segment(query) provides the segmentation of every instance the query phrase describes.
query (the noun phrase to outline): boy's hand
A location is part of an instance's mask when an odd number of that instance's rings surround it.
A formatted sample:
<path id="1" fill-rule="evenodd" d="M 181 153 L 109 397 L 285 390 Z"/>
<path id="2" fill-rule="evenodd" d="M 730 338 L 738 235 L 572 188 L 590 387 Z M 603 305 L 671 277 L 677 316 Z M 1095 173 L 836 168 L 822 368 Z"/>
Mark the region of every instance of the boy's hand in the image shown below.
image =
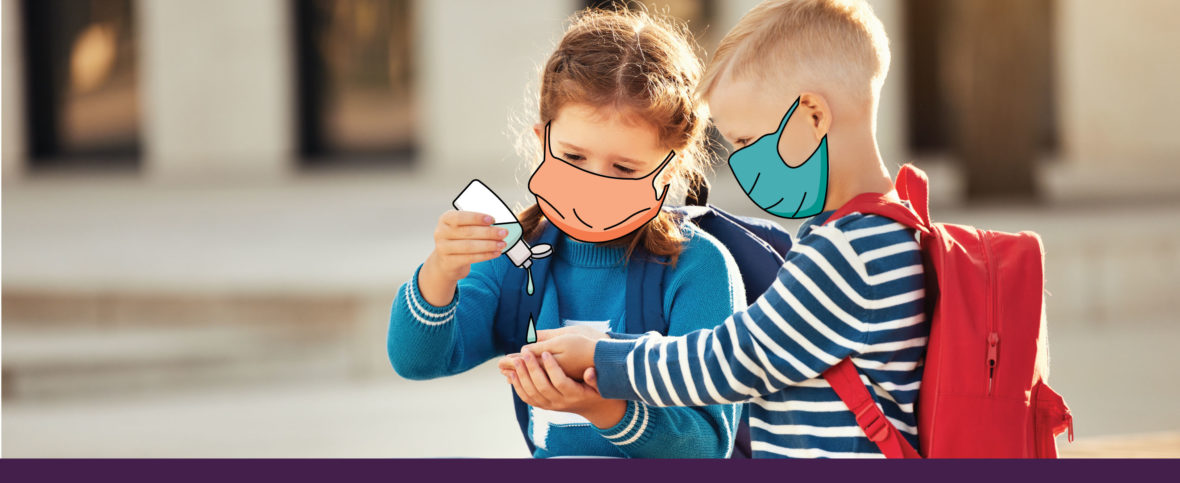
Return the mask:
<path id="1" fill-rule="evenodd" d="M 593 327 L 585 325 L 573 325 L 555 329 L 541 330 L 537 332 L 538 342 L 543 342 L 557 338 L 564 335 L 580 335 L 595 340 L 606 339 L 610 337 L 607 334 Z"/>
<path id="2" fill-rule="evenodd" d="M 594 348 L 597 340 L 610 338 L 605 333 L 588 326 L 569 326 L 561 328 L 537 331 L 538 343 L 522 346 L 521 353 L 507 355 L 498 362 L 499 369 L 503 372 L 513 369 L 514 359 L 521 358 L 525 352 L 531 353 L 536 357 L 540 357 L 542 353 L 549 352 L 556 360 L 568 377 L 577 381 L 585 380 L 586 371 L 593 367 Z"/>
<path id="3" fill-rule="evenodd" d="M 583 378 L 586 371 L 594 367 L 594 357 L 595 347 L 598 340 L 609 338 L 606 334 L 593 330 L 582 330 L 575 327 L 538 331 L 538 343 L 526 345 L 522 349 L 522 353 L 531 352 L 535 357 L 545 352 L 550 353 L 568 376 L 575 379 Z"/>
<path id="4" fill-rule="evenodd" d="M 530 352 L 524 352 L 503 358 L 500 362 L 501 371 L 506 377 L 522 401 L 534 407 L 556 411 L 571 412 L 581 415 L 599 428 L 608 428 L 618 423 L 626 412 L 626 405 L 625 401 L 604 399 L 598 394 L 593 369 L 587 369 L 583 375 L 587 383 L 580 383 L 568 377 L 552 355 L 543 351 L 539 359 Z"/>

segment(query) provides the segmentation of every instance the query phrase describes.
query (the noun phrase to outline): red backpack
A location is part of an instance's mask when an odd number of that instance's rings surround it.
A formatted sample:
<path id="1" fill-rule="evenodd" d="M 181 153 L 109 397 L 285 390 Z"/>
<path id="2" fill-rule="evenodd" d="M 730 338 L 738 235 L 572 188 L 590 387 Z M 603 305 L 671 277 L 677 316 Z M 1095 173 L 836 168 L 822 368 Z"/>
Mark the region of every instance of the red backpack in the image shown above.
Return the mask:
<path id="1" fill-rule="evenodd" d="M 1039 236 L 1031 232 L 1011 234 L 952 224 L 930 223 L 928 204 L 928 177 L 909 163 L 901 168 L 895 186 L 897 196 L 867 193 L 850 200 L 828 219 L 832 221 L 853 212 L 885 216 L 919 232 L 926 273 L 926 298 L 931 327 L 916 411 L 921 454 L 903 438 L 874 402 L 851 360 L 846 359 L 822 374 L 856 417 L 858 424 L 888 458 L 1052 458 L 1057 456 L 1055 437 L 1068 428 L 1070 442 L 1073 438 L 1072 417 L 1062 397 L 1047 386 L 1048 358 L 1043 289 L 1043 248 Z M 909 202 L 912 209 L 900 203 L 898 197 Z"/>

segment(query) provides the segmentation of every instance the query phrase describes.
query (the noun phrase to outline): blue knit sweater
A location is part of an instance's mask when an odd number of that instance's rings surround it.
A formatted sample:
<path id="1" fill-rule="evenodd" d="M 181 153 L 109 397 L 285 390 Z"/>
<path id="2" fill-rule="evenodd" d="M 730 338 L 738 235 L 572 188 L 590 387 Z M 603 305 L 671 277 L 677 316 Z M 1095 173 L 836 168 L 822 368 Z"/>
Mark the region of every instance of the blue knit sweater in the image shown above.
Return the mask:
<path id="1" fill-rule="evenodd" d="M 519 270 L 503 257 L 473 265 L 469 276 L 460 281 L 453 301 L 445 307 L 432 306 L 418 293 L 417 275 L 400 287 L 392 309 L 387 345 L 389 356 L 396 373 L 410 379 L 428 379 L 461 373 L 501 354 L 493 347 L 492 326 L 500 298 L 500 281 L 505 270 Z M 577 415 L 530 408 L 529 437 L 537 447 L 534 457 L 567 456 L 691 458 L 727 457 L 731 450 L 741 408 L 731 405 L 662 408 L 631 400 L 621 421 L 611 428 L 599 429 Z M 626 274 L 622 248 L 580 242 L 561 235 L 555 245 L 550 277 L 538 291 L 544 298 L 536 324 L 537 330 L 582 324 L 617 332 L 623 332 Z M 688 224 L 681 227 L 687 238 L 677 264 L 665 270 L 663 304 L 670 335 L 679 335 L 712 326 L 743 306 L 744 287 L 734 261 L 716 239 Z"/>

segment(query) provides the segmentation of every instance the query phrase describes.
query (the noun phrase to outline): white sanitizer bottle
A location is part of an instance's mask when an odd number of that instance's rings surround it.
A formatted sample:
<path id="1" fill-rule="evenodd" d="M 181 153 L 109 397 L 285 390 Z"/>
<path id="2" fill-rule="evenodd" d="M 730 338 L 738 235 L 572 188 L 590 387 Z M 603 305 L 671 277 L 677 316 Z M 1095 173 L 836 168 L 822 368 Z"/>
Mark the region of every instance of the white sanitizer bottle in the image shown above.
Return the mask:
<path id="1" fill-rule="evenodd" d="M 468 185 L 455 199 L 452 204 L 458 210 L 482 213 L 493 216 L 493 226 L 506 229 L 508 233 L 504 240 L 506 244 L 504 252 L 515 266 L 527 269 L 531 267 L 533 259 L 545 258 L 552 253 L 552 248 L 546 244 L 540 244 L 530 247 L 522 238 L 522 228 L 519 222 L 511 211 L 499 197 L 480 181 L 476 179 L 471 181 Z"/>

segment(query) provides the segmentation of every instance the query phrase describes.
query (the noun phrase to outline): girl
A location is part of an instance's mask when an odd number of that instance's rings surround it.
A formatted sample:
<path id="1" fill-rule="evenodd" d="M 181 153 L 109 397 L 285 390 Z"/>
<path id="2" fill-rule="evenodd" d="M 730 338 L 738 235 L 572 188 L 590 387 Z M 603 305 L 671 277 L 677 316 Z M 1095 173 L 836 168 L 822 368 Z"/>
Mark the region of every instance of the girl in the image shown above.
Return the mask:
<path id="1" fill-rule="evenodd" d="M 533 129 L 542 147 L 542 161 L 528 183 L 538 202 L 518 214 L 525 239 L 531 242 L 548 233 L 553 240 L 548 275 L 535 291 L 541 302 L 535 329 L 582 325 L 602 331 L 626 332 L 628 328 L 625 298 L 638 288 L 628 284 L 628 267 L 642 259 L 665 264 L 657 291 L 642 291 L 666 322 L 668 335 L 686 334 L 731 315 L 741 303 L 744 290 L 734 262 L 716 240 L 661 207 L 667 198 L 683 196 L 690 180 L 700 175 L 705 155 L 707 113 L 691 94 L 702 70 L 683 25 L 642 13 L 588 10 L 576 15 L 542 71 L 538 122 Z M 441 215 L 435 234 L 435 248 L 411 279 L 401 286 L 392 311 L 387 347 L 394 369 L 405 378 L 422 379 L 457 374 L 504 353 L 493 327 L 503 297 L 518 297 L 519 288 L 504 285 L 505 275 L 517 269 L 502 254 L 508 233 L 481 213 L 450 211 Z M 516 370 L 504 372 L 520 399 L 528 404 L 526 435 L 535 457 L 578 456 L 703 458 L 728 456 L 738 417 L 735 406 L 658 408 L 641 403 L 602 399 L 594 388 L 567 377 L 551 359 L 539 360 L 528 355 L 517 360 Z"/>

